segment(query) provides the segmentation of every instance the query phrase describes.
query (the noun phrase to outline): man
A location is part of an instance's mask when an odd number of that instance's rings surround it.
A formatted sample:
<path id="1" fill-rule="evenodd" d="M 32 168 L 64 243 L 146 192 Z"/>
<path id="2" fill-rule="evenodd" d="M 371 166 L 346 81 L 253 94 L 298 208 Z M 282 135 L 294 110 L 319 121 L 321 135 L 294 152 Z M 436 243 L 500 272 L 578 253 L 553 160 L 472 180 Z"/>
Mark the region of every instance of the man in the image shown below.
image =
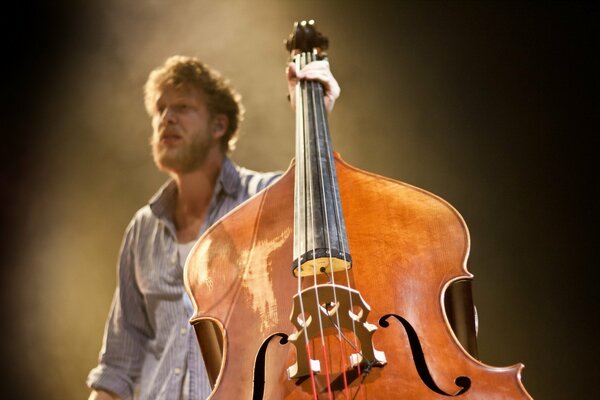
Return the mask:
<path id="1" fill-rule="evenodd" d="M 138 211 L 127 228 L 121 250 L 118 268 L 118 283 L 107 322 L 99 363 L 89 374 L 87 384 L 93 389 L 89 399 L 127 399 L 135 395 L 142 399 L 205 399 L 211 391 L 193 330 L 188 322 L 193 310 L 183 286 L 183 265 L 192 246 L 202 233 L 228 211 L 267 186 L 279 176 L 275 173 L 259 173 L 236 166 L 227 156 L 234 146 L 243 113 L 240 97 L 221 75 L 194 58 L 174 56 L 151 73 L 145 87 L 145 104 L 152 121 L 153 130 L 151 143 L 154 160 L 159 169 L 168 173 L 171 178 L 144 207 Z M 291 95 L 298 79 L 316 79 L 324 84 L 326 107 L 331 110 L 340 90 L 325 61 L 316 61 L 297 72 L 291 63 L 286 70 Z"/>

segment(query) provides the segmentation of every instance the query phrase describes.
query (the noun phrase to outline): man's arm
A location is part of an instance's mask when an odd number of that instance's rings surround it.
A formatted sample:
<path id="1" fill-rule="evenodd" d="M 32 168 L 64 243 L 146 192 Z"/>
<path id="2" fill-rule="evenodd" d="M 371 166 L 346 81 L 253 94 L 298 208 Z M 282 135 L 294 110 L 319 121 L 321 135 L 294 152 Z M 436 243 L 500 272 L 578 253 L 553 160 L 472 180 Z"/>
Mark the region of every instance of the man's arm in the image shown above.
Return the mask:
<path id="1" fill-rule="evenodd" d="M 100 399 L 127 398 L 132 394 L 135 383 L 139 377 L 145 355 L 145 346 L 151 331 L 146 318 L 145 302 L 137 284 L 135 269 L 135 258 L 134 253 L 136 225 L 133 221 L 127 229 L 120 253 L 118 269 L 118 281 L 108 319 L 106 323 L 104 338 L 98 366 L 90 372 L 87 382 L 88 386 L 98 394 L 92 393 L 89 398 L 102 394 L 107 394 L 114 397 L 100 397 Z"/>

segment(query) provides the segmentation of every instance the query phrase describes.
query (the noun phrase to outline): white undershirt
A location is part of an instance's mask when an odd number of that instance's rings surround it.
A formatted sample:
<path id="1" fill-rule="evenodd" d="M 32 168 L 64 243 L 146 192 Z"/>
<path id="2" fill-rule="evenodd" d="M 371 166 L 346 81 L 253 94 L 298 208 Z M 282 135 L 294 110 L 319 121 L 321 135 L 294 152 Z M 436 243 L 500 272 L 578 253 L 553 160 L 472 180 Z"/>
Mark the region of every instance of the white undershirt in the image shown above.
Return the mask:
<path id="1" fill-rule="evenodd" d="M 192 242 L 184 243 L 177 243 L 177 247 L 179 255 L 179 259 L 182 266 L 184 266 L 188 256 L 193 246 L 196 242 L 197 241 L 190 241 Z"/>

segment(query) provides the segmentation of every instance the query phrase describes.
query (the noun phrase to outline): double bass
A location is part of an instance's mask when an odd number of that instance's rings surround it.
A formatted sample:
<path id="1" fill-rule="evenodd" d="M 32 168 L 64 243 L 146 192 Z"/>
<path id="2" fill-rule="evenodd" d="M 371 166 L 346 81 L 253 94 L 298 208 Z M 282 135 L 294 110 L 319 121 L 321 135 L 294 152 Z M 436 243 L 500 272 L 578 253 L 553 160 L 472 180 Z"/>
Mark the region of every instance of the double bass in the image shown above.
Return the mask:
<path id="1" fill-rule="evenodd" d="M 444 302 L 449 287 L 456 282 L 473 279 L 465 267 L 470 245 L 467 227 L 459 213 L 444 200 L 422 189 L 354 168 L 343 161 L 332 149 L 323 96 L 323 87 L 317 81 L 300 81 L 296 88 L 296 155 L 288 170 L 276 182 L 230 212 L 202 235 L 187 259 L 184 278 L 195 309 L 192 320 L 213 389 L 210 399 L 442 399 L 450 397 L 465 399 L 530 399 L 520 380 L 523 364 L 500 368 L 485 365 L 464 349 L 452 327 Z M 321 57 L 329 42 L 310 22 L 296 23 L 287 45 L 297 69 Z"/>

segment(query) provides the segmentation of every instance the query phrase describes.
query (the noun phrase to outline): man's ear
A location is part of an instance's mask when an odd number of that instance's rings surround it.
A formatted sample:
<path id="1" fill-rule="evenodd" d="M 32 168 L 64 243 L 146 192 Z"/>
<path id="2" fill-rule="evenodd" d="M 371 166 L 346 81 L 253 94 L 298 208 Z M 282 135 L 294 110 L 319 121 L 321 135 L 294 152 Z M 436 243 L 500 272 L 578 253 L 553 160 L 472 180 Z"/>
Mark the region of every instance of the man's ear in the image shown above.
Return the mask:
<path id="1" fill-rule="evenodd" d="M 228 117 L 224 114 L 218 114 L 213 117 L 211 124 L 211 133 L 214 139 L 220 139 L 226 132 L 228 128 L 229 122 Z"/>

